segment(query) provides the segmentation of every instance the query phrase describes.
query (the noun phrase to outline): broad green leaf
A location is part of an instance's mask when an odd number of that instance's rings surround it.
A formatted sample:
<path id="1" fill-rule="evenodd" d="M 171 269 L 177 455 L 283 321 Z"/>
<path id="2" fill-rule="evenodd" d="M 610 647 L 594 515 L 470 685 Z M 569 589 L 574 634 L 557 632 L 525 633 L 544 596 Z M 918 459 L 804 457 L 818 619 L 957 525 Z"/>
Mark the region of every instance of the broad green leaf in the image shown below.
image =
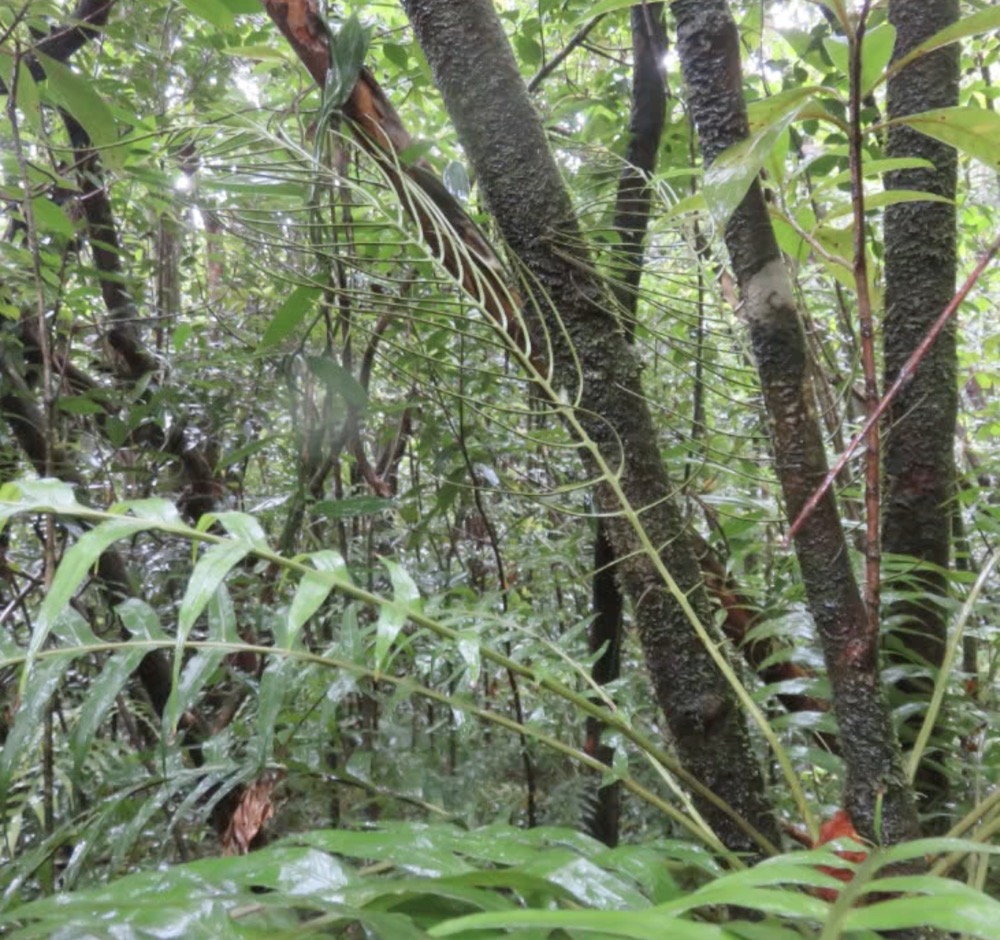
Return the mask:
<path id="1" fill-rule="evenodd" d="M 213 520 L 223 526 L 229 534 L 238 539 L 249 544 L 257 549 L 268 550 L 269 546 L 266 534 L 257 518 L 250 514 L 236 511 L 225 511 L 211 514 Z"/>
<path id="2" fill-rule="evenodd" d="M 44 137 L 45 131 L 42 115 L 40 92 L 34 78 L 25 60 L 21 58 L 18 69 L 17 105 L 23 116 L 26 123 L 37 136 Z"/>
<path id="3" fill-rule="evenodd" d="M 409 54 L 406 46 L 390 42 L 383 42 L 381 47 L 383 53 L 390 63 L 401 70 L 406 70 L 409 65 Z"/>
<path id="4" fill-rule="evenodd" d="M 295 330 L 311 310 L 323 291 L 321 287 L 309 285 L 300 285 L 294 289 L 275 314 L 268 326 L 260 342 L 260 348 L 267 348 L 278 344 Z"/>
<path id="5" fill-rule="evenodd" d="M 444 921 L 430 928 L 428 932 L 432 937 L 445 937 L 457 934 L 471 934 L 474 930 L 505 931 L 528 927 L 540 928 L 548 931 L 563 930 L 584 938 L 591 934 L 634 940 L 736 940 L 736 935 L 717 925 L 685 921 L 662 914 L 655 910 L 637 911 L 609 911 L 575 910 L 571 911 L 517 910 L 508 912 L 475 914 Z"/>
<path id="6" fill-rule="evenodd" d="M 634 5 L 635 0 L 597 0 L 597 2 L 587 5 L 586 12 L 577 19 L 573 24 L 572 28 L 576 29 L 597 18 L 622 9 L 629 8 Z"/>
<path id="7" fill-rule="evenodd" d="M 44 67 L 47 80 L 45 84 L 58 101 L 85 129 L 94 147 L 103 150 L 102 157 L 111 165 L 119 165 L 123 156 L 116 152 L 117 132 L 115 121 L 111 110 L 100 95 L 95 91 L 87 79 L 77 74 L 64 64 L 39 53 L 38 57 Z"/>
<path id="8" fill-rule="evenodd" d="M 917 157 L 899 157 L 863 161 L 862 170 L 862 176 L 867 177 L 898 171 L 910 169 L 934 169 L 932 161 Z M 839 186 L 851 183 L 851 170 L 845 170 L 832 176 L 826 177 L 814 178 L 813 184 L 816 191 L 830 187 Z"/>
<path id="9" fill-rule="evenodd" d="M 897 119 L 891 123 L 904 123 L 971 156 L 996 171 L 1000 171 L 1000 114 L 990 110 L 965 106 L 959 106 L 927 111 Z"/>
<path id="10" fill-rule="evenodd" d="M 891 65 L 886 76 L 890 77 L 904 68 L 916 58 L 961 39 L 1000 28 L 1000 7 L 992 6 L 972 13 L 931 36 Z"/>
<path id="11" fill-rule="evenodd" d="M 337 580 L 349 583 L 350 577 L 346 564 L 340 553 L 332 550 L 323 550 L 313 554 L 308 558 L 317 569 L 317 573 L 307 572 L 302 576 L 288 612 L 287 624 L 282 644 L 287 649 L 293 648 L 297 642 L 303 626 L 321 607 L 335 586 L 333 579 L 319 572 L 332 573 Z"/>
<path id="12" fill-rule="evenodd" d="M 987 844 L 969 839 L 963 839 L 944 837 L 931 837 L 902 843 L 880 850 L 876 860 L 883 866 L 898 862 L 924 858 L 925 856 L 942 855 L 947 853 L 962 852 L 970 855 L 985 854 L 1000 855 L 1000 844 L 991 843 Z"/>
<path id="13" fill-rule="evenodd" d="M 884 23 L 865 32 L 863 39 L 861 56 L 862 60 L 861 91 L 862 97 L 867 96 L 882 79 L 893 52 L 896 35 L 895 27 L 888 23 Z"/>
<path id="14" fill-rule="evenodd" d="M 290 659 L 271 659 L 260 678 L 256 730 L 253 740 L 256 756 L 255 765 L 263 769 L 271 759 L 274 751 L 275 727 L 282 707 L 286 699 L 294 690 L 297 678 L 301 675 L 301 665 Z"/>
<path id="15" fill-rule="evenodd" d="M 160 624 L 159 618 L 155 610 L 146 602 L 138 598 L 128 598 L 116 606 L 115 610 L 121 619 L 126 630 L 135 638 L 148 640 L 161 641 L 167 638 Z"/>
<path id="16" fill-rule="evenodd" d="M 704 179 L 704 195 L 712 216 L 720 227 L 724 226 L 741 202 L 770 155 L 778 138 L 805 109 L 811 106 L 816 95 L 828 90 L 814 86 L 805 86 L 770 97 L 751 110 L 752 125 L 755 129 L 747 139 L 739 142 L 718 156 L 706 171 Z"/>
<path id="17" fill-rule="evenodd" d="M 182 4 L 186 7 L 196 16 L 221 29 L 228 29 L 234 25 L 233 12 L 225 0 L 181 0 Z"/>
<path id="18" fill-rule="evenodd" d="M 397 503 L 393 500 L 379 497 L 367 496 L 363 496 L 337 500 L 323 500 L 313 504 L 313 510 L 329 518 L 350 518 L 359 516 L 372 515 L 384 512 L 395 507 Z"/>
<path id="19" fill-rule="evenodd" d="M 192 571 L 181 605 L 178 618 L 178 653 L 182 647 L 195 623 L 231 569 L 245 557 L 250 549 L 250 545 L 237 541 L 227 541 L 209 547 L 202 555 Z"/>
<path id="20" fill-rule="evenodd" d="M 220 651 L 209 651 L 201 650 L 182 663 L 172 687 L 163 716 L 163 723 L 166 739 L 171 740 L 176 732 L 181 715 L 194 704 L 195 700 L 211 677 L 215 673 L 226 654 Z"/>
<path id="21" fill-rule="evenodd" d="M 969 888 L 964 891 L 947 891 L 935 889 L 933 894 L 922 896 L 896 897 L 852 910 L 845 914 L 844 925 L 846 930 L 867 929 L 883 931 L 933 927 L 947 933 L 993 940 L 1000 940 L 1000 903 L 984 894 Z"/>
<path id="22" fill-rule="evenodd" d="M 129 509 L 138 517 L 147 519 L 157 523 L 164 523 L 171 526 L 181 526 L 188 528 L 183 522 L 175 503 L 170 500 L 156 497 L 144 498 L 112 505 L 110 512 L 120 509 Z"/>
<path id="23" fill-rule="evenodd" d="M 420 604 L 419 590 L 410 575 L 396 562 L 388 559 L 382 559 L 382 563 L 388 570 L 393 588 L 393 603 L 380 606 L 376 630 L 374 657 L 376 673 L 385 668 L 390 650 L 396 638 L 406 622 L 410 613 L 419 610 Z"/>
<path id="24" fill-rule="evenodd" d="M 311 371 L 326 384 L 328 388 L 340 394 L 350 407 L 360 410 L 365 408 L 367 404 L 367 394 L 359 382 L 345 368 L 328 356 L 309 356 L 306 360 Z"/>
<path id="25" fill-rule="evenodd" d="M 260 0 L 218 0 L 232 15 L 259 14 L 261 9 Z"/>
<path id="26" fill-rule="evenodd" d="M 229 541 L 208 547 L 193 569 L 180 607 L 174 657 L 174 689 L 164 715 L 164 724 L 171 733 L 175 729 L 182 709 L 190 700 L 189 696 L 199 689 L 221 654 L 201 654 L 193 658 L 199 660 L 199 668 L 186 669 L 183 684 L 181 675 L 184 648 L 196 621 L 223 585 L 223 581 L 232 568 L 248 554 L 250 546 L 243 542 Z M 222 639 L 235 639 L 235 629 L 229 629 L 227 618 L 220 618 L 223 634 Z"/>
<path id="27" fill-rule="evenodd" d="M 920 191 L 892 189 L 866 194 L 864 202 L 866 211 L 902 203 L 923 202 L 939 202 L 953 204 L 954 200 L 938 195 Z M 853 211 L 852 203 L 848 202 L 830 210 L 823 220 L 827 221 L 846 216 L 851 215 Z"/>
<path id="28" fill-rule="evenodd" d="M 327 113 L 342 106 L 353 90 L 364 62 L 370 39 L 370 32 L 361 22 L 353 13 L 331 37 L 330 62 L 326 85 L 323 90 L 323 112 Z"/>
<path id="29" fill-rule="evenodd" d="M 75 234 L 74 226 L 62 208 L 54 203 L 47 196 L 39 196 L 32 199 L 31 204 L 36 224 L 41 234 L 57 235 L 66 238 L 73 238 Z"/>
<path id="30" fill-rule="evenodd" d="M 0 497 L 7 505 L 11 512 L 34 512 L 50 510 L 60 513 L 71 514 L 84 508 L 77 500 L 72 487 L 60 480 L 49 478 L 21 480 L 3 485 L 0 489 Z"/>

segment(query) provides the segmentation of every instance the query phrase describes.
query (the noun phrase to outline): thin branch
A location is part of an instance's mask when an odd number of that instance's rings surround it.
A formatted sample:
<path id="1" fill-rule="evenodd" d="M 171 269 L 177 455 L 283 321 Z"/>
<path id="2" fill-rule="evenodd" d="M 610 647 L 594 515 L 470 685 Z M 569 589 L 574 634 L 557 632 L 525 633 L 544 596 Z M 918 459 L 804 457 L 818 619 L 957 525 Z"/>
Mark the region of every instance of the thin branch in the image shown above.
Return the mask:
<path id="1" fill-rule="evenodd" d="M 539 86 L 576 48 L 582 44 L 600 21 L 604 18 L 605 14 L 599 14 L 589 21 L 574 34 L 563 49 L 544 65 L 539 70 L 528 83 L 527 87 L 529 92 L 534 92 Z"/>
<path id="2" fill-rule="evenodd" d="M 815 509 L 838 475 L 870 431 L 912 376 L 951 318 L 962 304 L 973 287 L 1000 250 L 1000 234 L 982 256 L 966 280 L 929 330 L 921 342 L 902 366 L 894 383 L 882 398 L 874 412 L 868 417 L 862 429 L 852 440 L 845 451 L 825 477 L 819 488 L 811 495 L 785 536 L 783 545 L 787 548 L 808 517 Z"/>

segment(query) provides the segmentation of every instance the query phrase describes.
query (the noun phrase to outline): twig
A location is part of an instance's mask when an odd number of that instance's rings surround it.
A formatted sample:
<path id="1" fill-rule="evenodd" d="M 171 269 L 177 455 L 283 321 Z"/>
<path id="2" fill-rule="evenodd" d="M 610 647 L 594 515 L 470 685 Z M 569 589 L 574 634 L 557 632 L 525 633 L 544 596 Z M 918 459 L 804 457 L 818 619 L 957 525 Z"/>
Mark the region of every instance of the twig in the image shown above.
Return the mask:
<path id="1" fill-rule="evenodd" d="M 585 24 L 551 60 L 540 68 L 528 83 L 527 88 L 529 92 L 534 92 L 545 78 L 555 70 L 580 44 L 584 42 L 590 33 L 603 18 L 606 14 L 599 14 Z"/>

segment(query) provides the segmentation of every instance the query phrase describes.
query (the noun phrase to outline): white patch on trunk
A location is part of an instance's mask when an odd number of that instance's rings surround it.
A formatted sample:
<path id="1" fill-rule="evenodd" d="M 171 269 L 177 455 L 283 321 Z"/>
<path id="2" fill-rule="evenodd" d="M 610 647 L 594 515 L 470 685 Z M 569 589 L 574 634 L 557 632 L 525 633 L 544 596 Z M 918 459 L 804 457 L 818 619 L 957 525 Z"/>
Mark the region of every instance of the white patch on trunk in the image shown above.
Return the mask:
<path id="1" fill-rule="evenodd" d="M 748 320 L 759 324 L 774 323 L 796 316 L 796 308 L 790 279 L 782 261 L 776 258 L 765 265 L 747 284 L 744 295 L 743 312 Z"/>

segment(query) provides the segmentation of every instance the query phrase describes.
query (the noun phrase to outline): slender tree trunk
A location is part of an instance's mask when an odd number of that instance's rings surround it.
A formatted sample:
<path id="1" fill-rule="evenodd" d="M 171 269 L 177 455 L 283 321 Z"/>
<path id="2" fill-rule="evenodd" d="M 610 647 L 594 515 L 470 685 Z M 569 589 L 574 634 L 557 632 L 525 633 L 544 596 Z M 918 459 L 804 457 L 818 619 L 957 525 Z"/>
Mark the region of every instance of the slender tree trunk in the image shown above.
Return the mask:
<path id="1" fill-rule="evenodd" d="M 650 215 L 651 197 L 649 179 L 656 167 L 659 145 L 665 120 L 666 90 L 661 66 L 666 49 L 663 3 L 642 3 L 631 7 L 631 25 L 633 56 L 633 81 L 629 136 L 616 198 L 615 227 L 621 241 L 613 259 L 614 288 L 628 340 L 633 341 L 635 335 L 639 285 L 644 263 L 644 243 Z M 594 662 L 592 678 L 603 685 L 619 678 L 623 624 L 623 599 L 614 571 L 615 557 L 603 519 L 599 519 L 594 548 L 594 575 L 592 589 L 594 619 L 589 632 L 589 647 L 592 654 L 604 648 L 602 656 Z M 621 784 L 615 781 L 600 787 L 587 822 L 591 834 L 612 847 L 618 843 L 621 794 Z M 613 748 L 600 744 L 601 722 L 588 717 L 586 736 L 588 752 L 610 765 L 613 759 Z"/>
<path id="2" fill-rule="evenodd" d="M 923 598 L 894 604 L 891 612 L 898 617 L 889 652 L 893 658 L 940 666 L 946 645 L 945 608 L 937 601 L 948 592 L 944 573 L 950 562 L 951 514 L 948 505 L 954 494 L 954 446 L 958 400 L 957 385 L 956 326 L 953 318 L 888 411 L 884 469 L 886 489 L 882 543 L 885 554 L 908 557 L 903 564 L 909 592 L 918 589 Z M 954 204 L 928 201 L 903 203 L 887 207 L 885 215 L 885 299 L 884 350 L 886 388 L 956 291 L 956 210 Z M 956 43 L 917 59 L 888 82 L 888 115 L 889 119 L 958 104 L 959 48 Z M 953 200 L 956 193 L 957 157 L 954 149 L 902 124 L 889 126 L 887 155 L 891 157 L 921 157 L 934 167 L 896 171 L 887 175 L 886 189 L 922 190 Z M 897 59 L 958 18 L 958 0 L 889 0 L 889 19 L 897 31 L 894 55 Z M 947 779 L 934 765 L 942 756 L 931 749 L 917 776 L 917 789 L 927 807 L 947 795 Z M 900 687 L 907 693 L 929 696 L 933 683 L 908 683 Z"/>
<path id="3" fill-rule="evenodd" d="M 540 289 L 537 298 L 552 344 L 553 382 L 577 408 L 576 414 L 605 461 L 617 471 L 625 497 L 639 510 L 647 534 L 703 624 L 710 626 L 712 619 L 696 561 L 657 449 L 655 431 L 641 391 L 639 366 L 585 250 L 579 225 L 491 0 L 404 0 L 404 4 L 489 206 L 507 243 Z M 659 703 L 663 709 L 680 758 L 688 769 L 768 838 L 776 839 L 776 826 L 765 797 L 762 775 L 751 750 L 746 723 L 734 695 L 640 543 L 632 524 L 618 513 L 621 507 L 606 480 L 596 487 L 598 510 L 608 514 L 607 527 L 623 584 L 634 605 L 636 622 Z M 699 810 L 731 849 L 754 849 L 746 833 L 715 806 L 699 800 Z"/>
<path id="4" fill-rule="evenodd" d="M 878 638 L 870 633 L 832 491 L 828 492 L 794 541 L 812 616 L 823 646 L 846 769 L 845 806 L 859 832 L 884 844 L 917 836 L 918 826 L 912 791 L 907 782 L 889 709 L 880 683 Z M 765 404 L 776 469 L 789 517 L 794 519 L 827 474 L 827 460 L 808 376 L 808 362 L 804 332 L 759 184 L 755 182 L 725 228 L 725 241 L 739 285 Z M 678 49 L 688 90 L 688 99 L 706 165 L 748 134 L 737 30 L 725 0 L 675 0 L 671 7 L 678 24 Z M 881 832 L 874 833 L 876 815 L 881 814 Z"/>

